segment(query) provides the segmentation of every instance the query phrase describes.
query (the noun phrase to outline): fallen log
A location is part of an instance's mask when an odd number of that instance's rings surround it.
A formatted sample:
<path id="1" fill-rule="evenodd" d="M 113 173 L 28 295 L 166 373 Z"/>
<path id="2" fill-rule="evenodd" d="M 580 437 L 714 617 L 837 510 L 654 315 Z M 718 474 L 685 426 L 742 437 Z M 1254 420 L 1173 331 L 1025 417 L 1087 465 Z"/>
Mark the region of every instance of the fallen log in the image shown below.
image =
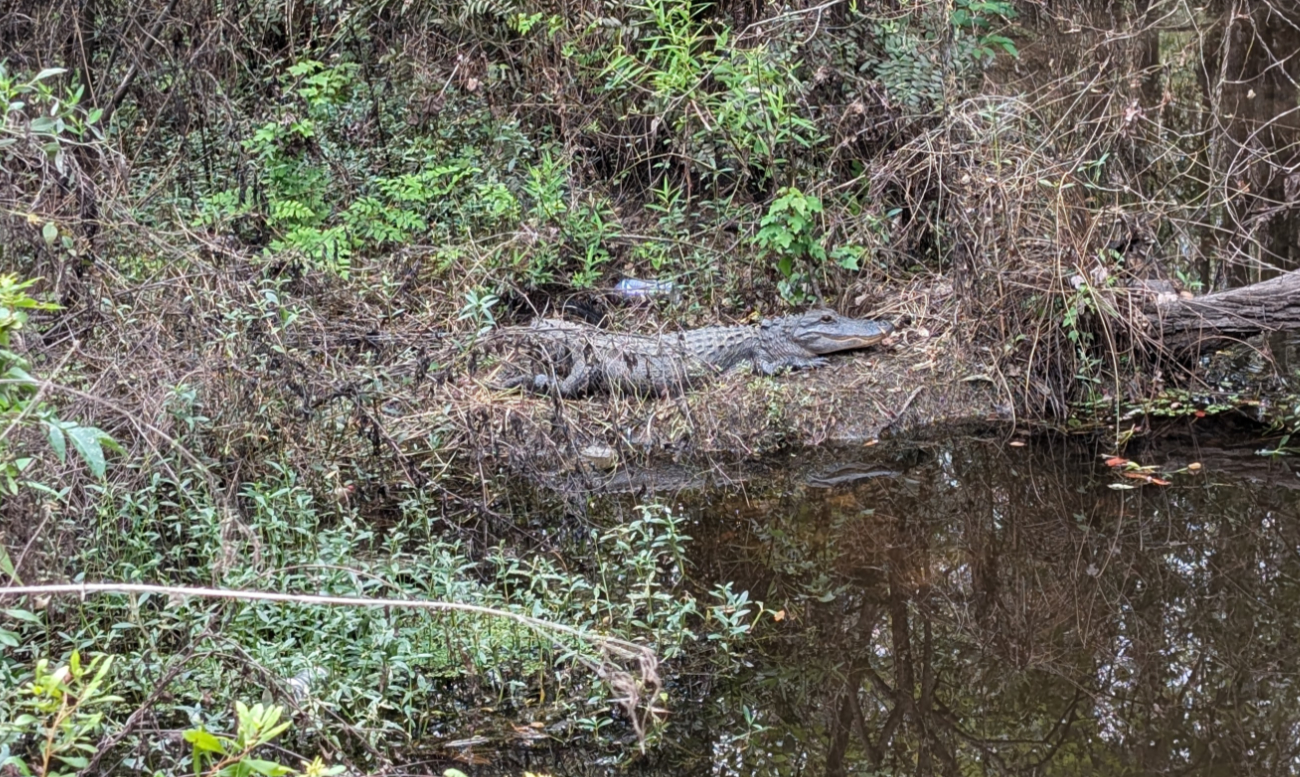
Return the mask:
<path id="1" fill-rule="evenodd" d="M 1148 317 L 1154 326 L 1163 336 L 1165 344 L 1176 349 L 1183 349 L 1208 340 L 1239 339 L 1263 333 L 1300 329 L 1300 272 L 1289 272 L 1272 279 L 1242 287 L 1191 298 L 1182 298 L 1173 294 L 1158 294 L 1148 307 Z"/>

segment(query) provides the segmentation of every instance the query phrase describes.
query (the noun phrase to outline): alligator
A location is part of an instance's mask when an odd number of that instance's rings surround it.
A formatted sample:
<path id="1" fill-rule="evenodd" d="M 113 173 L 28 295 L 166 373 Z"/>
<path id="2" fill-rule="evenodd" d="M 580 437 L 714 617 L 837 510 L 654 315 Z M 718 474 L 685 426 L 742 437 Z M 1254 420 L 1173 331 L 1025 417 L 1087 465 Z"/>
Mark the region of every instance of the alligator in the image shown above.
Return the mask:
<path id="1" fill-rule="evenodd" d="M 822 355 L 875 345 L 894 331 L 893 325 L 884 321 L 847 318 L 829 310 L 814 310 L 802 314 L 767 320 L 756 326 L 716 326 L 659 335 L 623 334 L 556 319 L 541 319 L 528 326 L 505 329 L 536 347 L 537 362 L 542 369 L 535 374 L 519 374 L 496 385 L 502 388 L 521 387 L 566 398 L 597 392 L 671 395 L 690 388 L 713 376 L 732 370 L 748 368 L 757 374 L 771 375 L 784 370 L 821 367 L 828 361 Z"/>

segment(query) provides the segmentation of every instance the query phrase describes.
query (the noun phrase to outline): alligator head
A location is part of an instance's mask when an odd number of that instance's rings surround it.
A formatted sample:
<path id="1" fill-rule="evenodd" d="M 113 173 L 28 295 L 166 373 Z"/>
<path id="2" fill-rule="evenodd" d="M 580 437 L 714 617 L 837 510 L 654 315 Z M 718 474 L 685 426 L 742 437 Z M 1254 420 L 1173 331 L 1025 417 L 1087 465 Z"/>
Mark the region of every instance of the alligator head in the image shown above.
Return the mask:
<path id="1" fill-rule="evenodd" d="M 884 321 L 848 318 L 826 309 L 819 309 L 773 321 L 764 321 L 762 327 L 768 337 L 775 334 L 796 344 L 812 354 L 820 355 L 871 346 L 880 342 L 895 330 L 893 325 Z"/>

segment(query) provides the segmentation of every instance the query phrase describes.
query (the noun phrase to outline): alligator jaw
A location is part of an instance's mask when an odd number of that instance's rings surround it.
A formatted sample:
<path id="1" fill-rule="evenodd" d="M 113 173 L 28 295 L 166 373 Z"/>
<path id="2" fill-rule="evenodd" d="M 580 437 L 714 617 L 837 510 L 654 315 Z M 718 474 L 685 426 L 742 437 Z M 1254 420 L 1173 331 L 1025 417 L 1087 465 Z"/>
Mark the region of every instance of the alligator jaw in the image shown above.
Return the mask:
<path id="1" fill-rule="evenodd" d="M 816 341 L 810 344 L 811 348 L 818 353 L 827 353 L 868 347 L 878 344 L 893 332 L 893 326 L 886 322 L 875 322 L 878 330 L 873 333 L 861 334 L 850 334 L 818 333 Z"/>
<path id="2" fill-rule="evenodd" d="M 850 319 L 828 311 L 814 311 L 794 319 L 791 336 L 800 346 L 817 355 L 868 347 L 878 344 L 894 331 L 893 325 L 885 321 Z"/>

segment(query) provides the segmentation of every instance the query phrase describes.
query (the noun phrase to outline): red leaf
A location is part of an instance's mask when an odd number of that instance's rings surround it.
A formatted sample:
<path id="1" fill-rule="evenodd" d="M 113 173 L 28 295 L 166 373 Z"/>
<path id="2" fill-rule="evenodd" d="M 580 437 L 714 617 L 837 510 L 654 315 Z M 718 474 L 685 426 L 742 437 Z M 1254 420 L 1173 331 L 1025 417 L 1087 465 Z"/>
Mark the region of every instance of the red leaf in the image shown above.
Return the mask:
<path id="1" fill-rule="evenodd" d="M 1121 477 L 1137 480 L 1150 484 L 1162 486 L 1167 486 L 1172 484 L 1170 482 L 1153 476 L 1148 474 L 1137 472 L 1124 472 Z"/>

